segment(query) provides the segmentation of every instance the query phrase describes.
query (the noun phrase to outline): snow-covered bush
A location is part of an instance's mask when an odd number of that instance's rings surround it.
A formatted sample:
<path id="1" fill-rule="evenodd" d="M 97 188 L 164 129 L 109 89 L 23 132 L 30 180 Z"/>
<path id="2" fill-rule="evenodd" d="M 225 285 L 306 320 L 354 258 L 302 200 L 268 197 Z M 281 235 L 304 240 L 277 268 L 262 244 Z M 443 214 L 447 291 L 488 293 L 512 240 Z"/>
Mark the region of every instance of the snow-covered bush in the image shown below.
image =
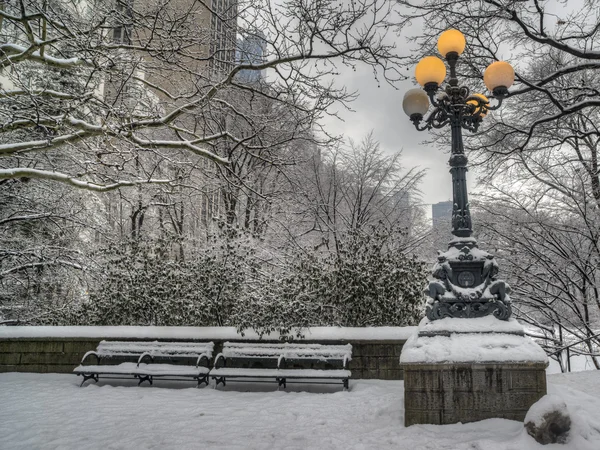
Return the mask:
<path id="1" fill-rule="evenodd" d="M 171 247 L 165 243 L 151 240 L 136 242 L 128 242 L 106 248 L 99 257 L 105 259 L 102 267 L 103 273 L 95 288 L 89 292 L 89 301 L 67 312 L 61 312 L 52 319 L 52 323 L 91 325 L 154 325 L 167 326 L 186 325 L 207 326 L 228 324 L 232 309 L 241 295 L 245 285 L 247 270 L 243 267 L 249 259 L 251 252 L 241 241 L 231 241 L 208 247 L 184 261 L 174 259 L 168 252 Z"/>
<path id="2" fill-rule="evenodd" d="M 59 310 L 38 323 L 95 325 L 234 326 L 241 330 L 253 329 L 262 334 L 274 331 L 286 334 L 293 328 L 324 325 L 355 326 L 411 325 L 420 318 L 423 299 L 421 292 L 426 280 L 425 265 L 414 258 L 389 248 L 390 233 L 384 229 L 371 228 L 368 233 L 347 233 L 339 239 L 343 245 L 338 253 L 334 254 L 299 249 L 291 254 L 278 266 L 267 265 L 258 257 L 255 244 L 244 236 L 235 235 L 222 238 L 185 260 L 178 260 L 169 255 L 170 244 L 158 241 L 144 240 L 111 246 L 98 255 L 103 272 L 95 288 L 90 291 L 88 301 L 75 308 Z"/>
<path id="3" fill-rule="evenodd" d="M 293 327 L 322 326 L 326 325 L 360 327 L 369 326 L 399 326 L 415 324 L 422 315 L 423 298 L 422 291 L 427 275 L 426 265 L 412 256 L 394 250 L 389 246 L 395 232 L 380 226 L 370 228 L 365 232 L 347 232 L 340 237 L 340 247 L 337 253 L 324 254 L 299 250 L 288 259 L 288 264 L 278 280 L 272 279 L 265 283 L 261 295 L 252 294 L 243 297 L 235 310 L 234 324 L 241 328 L 252 328 L 261 333 L 276 331 L 285 334 Z"/>

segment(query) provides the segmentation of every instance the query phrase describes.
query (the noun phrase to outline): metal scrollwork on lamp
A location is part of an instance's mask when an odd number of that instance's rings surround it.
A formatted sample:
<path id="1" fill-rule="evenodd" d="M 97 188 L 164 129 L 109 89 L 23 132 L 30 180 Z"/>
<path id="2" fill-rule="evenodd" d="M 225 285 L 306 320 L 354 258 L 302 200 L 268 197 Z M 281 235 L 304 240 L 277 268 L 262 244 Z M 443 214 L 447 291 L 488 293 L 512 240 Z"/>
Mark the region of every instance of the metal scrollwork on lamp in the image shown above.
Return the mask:
<path id="1" fill-rule="evenodd" d="M 442 60 L 434 56 L 427 56 L 418 63 L 415 70 L 416 79 L 423 89 L 417 88 L 406 91 L 403 102 L 403 109 L 418 130 L 440 129 L 450 124 L 451 132 L 451 154 L 449 162 L 453 186 L 452 238 L 446 252 L 440 252 L 432 272 L 435 279 L 428 286 L 427 318 L 434 320 L 449 317 L 467 318 L 487 316 L 491 314 L 504 321 L 511 316 L 510 288 L 506 282 L 497 279 L 498 265 L 492 255 L 478 248 L 477 241 L 472 236 L 472 223 L 467 191 L 466 176 L 468 160 L 463 147 L 462 128 L 475 133 L 488 112 L 498 109 L 509 94 L 508 89 L 514 82 L 514 71 L 510 64 L 500 61 L 490 64 L 484 73 L 484 82 L 492 95 L 472 94 L 466 86 L 460 86 L 456 74 L 456 66 L 466 44 L 465 36 L 459 31 L 451 29 L 441 34 L 438 43 L 438 50 L 445 58 L 450 69 L 450 76 L 444 90 L 439 90 L 446 77 L 446 66 Z"/>

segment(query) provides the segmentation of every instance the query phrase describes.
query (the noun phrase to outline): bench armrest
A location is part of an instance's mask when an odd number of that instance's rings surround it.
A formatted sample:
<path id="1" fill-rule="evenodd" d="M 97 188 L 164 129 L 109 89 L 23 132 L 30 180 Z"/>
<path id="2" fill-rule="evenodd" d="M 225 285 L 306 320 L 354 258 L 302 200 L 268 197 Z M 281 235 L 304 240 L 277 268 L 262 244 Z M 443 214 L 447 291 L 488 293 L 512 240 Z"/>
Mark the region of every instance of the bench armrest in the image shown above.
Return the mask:
<path id="1" fill-rule="evenodd" d="M 87 357 L 92 355 L 96 357 L 98 363 L 100 361 L 100 357 L 96 351 L 87 351 L 82 358 L 81 363 L 82 364 Z"/>
<path id="2" fill-rule="evenodd" d="M 143 359 L 146 357 L 150 358 L 150 361 L 153 362 L 154 360 L 153 356 L 148 352 L 144 352 L 139 358 L 137 364 L 138 368 L 139 366 L 139 364 L 142 363 Z"/>
<path id="3" fill-rule="evenodd" d="M 283 354 L 279 356 L 277 364 L 277 368 L 280 369 L 284 368 L 285 362 L 285 357 Z"/>
<path id="4" fill-rule="evenodd" d="M 219 365 L 221 361 L 222 363 L 223 368 L 226 364 L 226 359 L 222 352 L 220 353 L 216 356 L 214 364 L 214 368 L 219 368 Z"/>
<path id="5" fill-rule="evenodd" d="M 209 363 L 209 359 L 210 359 L 206 353 L 202 353 L 198 358 L 197 360 L 196 367 L 200 366 L 202 360 L 205 360 L 205 367 L 208 367 Z"/>

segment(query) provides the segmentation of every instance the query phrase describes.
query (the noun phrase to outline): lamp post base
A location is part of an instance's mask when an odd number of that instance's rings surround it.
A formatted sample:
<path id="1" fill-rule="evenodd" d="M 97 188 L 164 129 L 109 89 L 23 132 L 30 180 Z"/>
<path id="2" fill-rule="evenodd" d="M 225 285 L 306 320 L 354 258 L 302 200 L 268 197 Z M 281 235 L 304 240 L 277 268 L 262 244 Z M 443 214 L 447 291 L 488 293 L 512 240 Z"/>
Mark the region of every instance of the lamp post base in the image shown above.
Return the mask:
<path id="1" fill-rule="evenodd" d="M 546 394 L 546 386 L 545 365 L 537 363 L 510 363 L 496 364 L 462 363 L 458 364 L 403 365 L 404 387 L 405 426 L 417 424 L 433 424 L 437 425 L 474 422 L 491 418 L 501 418 L 523 422 L 530 407 Z"/>
<path id="2" fill-rule="evenodd" d="M 515 320 L 499 321 L 491 316 L 479 319 L 449 319 L 433 322 L 424 319 L 415 335 L 408 340 L 403 349 L 400 361 L 404 372 L 404 392 L 405 426 L 417 424 L 445 424 L 473 422 L 490 418 L 501 418 L 523 421 L 530 407 L 547 393 L 545 370 L 549 362 L 541 347 L 523 334 L 522 328 Z"/>
<path id="3" fill-rule="evenodd" d="M 433 267 L 432 274 L 436 280 L 430 282 L 425 292 L 428 297 L 426 312 L 427 317 L 431 320 L 442 319 L 446 317 L 467 318 L 475 318 L 492 315 L 501 320 L 508 320 L 512 313 L 510 298 L 510 288 L 507 283 L 496 278 L 499 268 L 494 256 L 478 248 L 476 239 L 469 237 L 456 237 L 450 242 L 448 251 L 438 254 L 438 260 Z"/>

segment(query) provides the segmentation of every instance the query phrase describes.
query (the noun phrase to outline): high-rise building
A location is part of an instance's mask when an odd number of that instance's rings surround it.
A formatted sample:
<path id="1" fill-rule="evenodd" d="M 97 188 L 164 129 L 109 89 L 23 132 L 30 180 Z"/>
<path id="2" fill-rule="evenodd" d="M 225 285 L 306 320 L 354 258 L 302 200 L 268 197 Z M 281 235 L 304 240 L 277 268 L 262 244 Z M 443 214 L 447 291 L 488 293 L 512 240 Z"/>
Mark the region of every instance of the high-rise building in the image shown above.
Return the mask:
<path id="1" fill-rule="evenodd" d="M 265 62 L 266 43 L 265 34 L 259 31 L 255 34 L 249 35 L 242 39 L 238 39 L 238 48 L 237 61 L 242 64 L 250 64 L 257 65 Z M 252 70 L 245 69 L 239 72 L 238 77 L 239 81 L 250 84 L 259 82 L 260 80 L 264 78 L 264 71 Z"/>
<path id="2" fill-rule="evenodd" d="M 236 61 L 236 46 L 237 24 L 237 17 L 238 13 L 236 0 L 204 0 L 211 3 L 211 14 L 210 23 L 211 37 L 209 46 L 212 57 L 209 63 L 212 74 L 217 76 L 226 72 L 232 69 Z"/>
<path id="3" fill-rule="evenodd" d="M 433 225 L 435 226 L 438 224 L 442 226 L 444 222 L 447 227 L 449 231 L 451 227 L 452 212 L 453 208 L 452 201 L 444 201 L 432 205 L 432 217 Z"/>
<path id="4" fill-rule="evenodd" d="M 453 235 L 451 234 L 452 224 L 451 225 L 453 206 L 452 201 L 445 201 L 432 205 L 432 243 L 434 251 L 440 250 L 445 251 L 448 245 L 448 242 L 452 239 Z"/>

